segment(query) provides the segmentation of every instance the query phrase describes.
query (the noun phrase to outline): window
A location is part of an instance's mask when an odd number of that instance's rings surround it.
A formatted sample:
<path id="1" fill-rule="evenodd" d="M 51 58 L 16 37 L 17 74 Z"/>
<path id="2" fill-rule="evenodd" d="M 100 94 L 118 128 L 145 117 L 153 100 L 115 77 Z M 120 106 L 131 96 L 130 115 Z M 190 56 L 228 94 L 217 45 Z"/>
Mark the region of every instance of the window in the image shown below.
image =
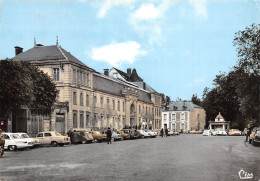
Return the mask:
<path id="1" fill-rule="evenodd" d="M 77 70 L 73 69 L 73 83 L 76 83 L 77 81 L 77 76 L 76 71 Z"/>
<path id="2" fill-rule="evenodd" d="M 89 73 L 87 73 L 86 78 L 86 85 L 89 86 L 90 86 L 90 78 Z"/>
<path id="3" fill-rule="evenodd" d="M 43 133 L 40 133 L 36 136 L 39 137 L 43 137 Z M 6 139 L 6 138 L 5 137 L 5 139 Z"/>
<path id="4" fill-rule="evenodd" d="M 84 113 L 82 111 L 80 114 L 80 128 L 84 128 Z"/>
<path id="5" fill-rule="evenodd" d="M 59 68 L 53 68 L 53 80 L 55 81 L 59 81 L 60 77 L 59 76 Z"/>
<path id="6" fill-rule="evenodd" d="M 118 101 L 117 108 L 118 106 L 118 111 L 120 111 L 120 101 Z"/>
<path id="7" fill-rule="evenodd" d="M 83 93 L 80 93 L 80 105 L 83 106 Z"/>
<path id="8" fill-rule="evenodd" d="M 77 105 L 77 93 L 75 92 L 73 92 L 73 104 L 76 105 Z"/>
<path id="9" fill-rule="evenodd" d="M 184 130 L 185 130 L 185 123 L 181 123 L 181 129 Z"/>
<path id="10" fill-rule="evenodd" d="M 125 109 L 125 103 L 123 101 L 123 109 L 122 107 L 124 113 Z"/>
<path id="11" fill-rule="evenodd" d="M 164 122 L 167 122 L 167 114 L 164 114 L 163 117 Z"/>
<path id="12" fill-rule="evenodd" d="M 103 106 L 103 97 L 100 98 L 100 104 L 102 108 Z"/>
<path id="13" fill-rule="evenodd" d="M 86 106 L 89 106 L 89 96 L 90 95 L 86 94 Z"/>
<path id="14" fill-rule="evenodd" d="M 60 96 L 60 90 L 58 90 L 56 97 L 56 102 L 59 102 L 60 98 L 59 94 Z"/>
<path id="15" fill-rule="evenodd" d="M 107 98 L 107 106 L 109 109 L 109 98 Z"/>
<path id="16" fill-rule="evenodd" d="M 73 111 L 73 127 L 76 128 L 77 128 L 77 111 Z"/>
<path id="17" fill-rule="evenodd" d="M 82 75 L 82 82 L 83 80 L 82 84 L 85 85 L 86 85 L 86 78 L 85 80 L 86 77 L 84 72 Z"/>
<path id="18" fill-rule="evenodd" d="M 44 137 L 51 137 L 52 136 L 51 133 L 44 133 Z"/>
<path id="19" fill-rule="evenodd" d="M 183 111 L 181 114 L 181 120 L 185 120 L 185 113 Z"/>
<path id="20" fill-rule="evenodd" d="M 113 100 L 113 110 L 115 110 L 115 100 Z"/>
<path id="21" fill-rule="evenodd" d="M 80 83 L 80 73 L 81 72 L 77 71 L 77 83 Z"/>
<path id="22" fill-rule="evenodd" d="M 97 99 L 96 95 L 95 97 L 94 95 L 94 101 L 93 99 L 94 103 L 93 101 L 95 107 L 96 107 Z"/>
<path id="23" fill-rule="evenodd" d="M 97 124 L 97 113 L 95 113 L 94 116 L 94 125 L 96 128 Z"/>
<path id="24" fill-rule="evenodd" d="M 176 123 L 172 124 L 172 130 L 174 130 L 175 132 L 176 128 L 176 124 L 174 124 Z"/>
<path id="25" fill-rule="evenodd" d="M 176 114 L 174 112 L 172 115 L 172 121 L 176 121 Z"/>
<path id="26" fill-rule="evenodd" d="M 88 112 L 86 114 L 86 126 L 90 126 L 90 116 Z"/>

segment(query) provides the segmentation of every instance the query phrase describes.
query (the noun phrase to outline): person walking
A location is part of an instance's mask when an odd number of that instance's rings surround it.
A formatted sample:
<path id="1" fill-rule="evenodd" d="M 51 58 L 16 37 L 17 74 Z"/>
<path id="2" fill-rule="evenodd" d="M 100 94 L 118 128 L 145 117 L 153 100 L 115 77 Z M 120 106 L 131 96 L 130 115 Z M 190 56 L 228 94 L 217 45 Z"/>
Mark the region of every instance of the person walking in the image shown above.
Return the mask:
<path id="1" fill-rule="evenodd" d="M 2 157 L 4 153 L 4 147 L 5 143 L 4 134 L 3 136 L 2 131 L 0 128 L 0 157 Z"/>
<path id="2" fill-rule="evenodd" d="M 70 137 L 71 144 L 72 144 L 73 138 L 73 133 L 70 129 L 67 133 L 68 137 Z"/>
<path id="3" fill-rule="evenodd" d="M 248 137 L 249 139 L 249 144 L 251 144 L 250 137 L 250 135 L 252 131 L 253 126 L 250 126 L 247 130 L 246 139 L 245 143 L 246 142 L 248 141 Z"/>
<path id="4" fill-rule="evenodd" d="M 162 128 L 160 132 L 161 134 L 162 139 L 164 135 L 164 129 Z"/>
<path id="5" fill-rule="evenodd" d="M 107 132 L 107 144 L 111 144 L 112 131 L 111 131 L 110 127 L 108 127 Z"/>

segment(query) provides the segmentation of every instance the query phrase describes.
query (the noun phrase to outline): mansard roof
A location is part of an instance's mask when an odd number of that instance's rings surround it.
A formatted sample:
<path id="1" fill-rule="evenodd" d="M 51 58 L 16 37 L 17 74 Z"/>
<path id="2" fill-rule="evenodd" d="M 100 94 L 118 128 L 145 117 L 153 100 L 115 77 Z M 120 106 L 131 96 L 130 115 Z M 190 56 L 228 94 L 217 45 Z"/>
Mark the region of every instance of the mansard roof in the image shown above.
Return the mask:
<path id="1" fill-rule="evenodd" d="M 176 102 L 172 101 L 168 106 L 163 108 L 163 111 L 190 111 L 195 108 L 199 108 L 203 109 L 203 108 L 195 104 L 190 101 L 178 101 Z"/>
<path id="2" fill-rule="evenodd" d="M 151 100 L 151 95 L 149 92 L 139 88 L 139 87 L 127 83 L 114 78 L 103 75 L 96 73 L 94 73 L 93 76 L 93 86 L 94 90 L 100 91 L 103 92 L 107 92 L 107 93 L 119 96 L 123 96 L 122 91 L 126 89 L 126 88 L 130 88 L 137 91 L 139 96 L 138 97 L 139 100 L 148 103 L 152 103 Z"/>
<path id="3" fill-rule="evenodd" d="M 61 46 L 56 45 L 52 45 L 50 46 L 36 46 L 28 50 L 17 55 L 13 58 L 13 60 L 18 61 L 31 61 L 38 60 L 42 61 L 47 60 L 63 60 L 65 59 L 71 62 L 73 62 L 83 66 L 87 66 L 79 60 L 61 47 Z"/>

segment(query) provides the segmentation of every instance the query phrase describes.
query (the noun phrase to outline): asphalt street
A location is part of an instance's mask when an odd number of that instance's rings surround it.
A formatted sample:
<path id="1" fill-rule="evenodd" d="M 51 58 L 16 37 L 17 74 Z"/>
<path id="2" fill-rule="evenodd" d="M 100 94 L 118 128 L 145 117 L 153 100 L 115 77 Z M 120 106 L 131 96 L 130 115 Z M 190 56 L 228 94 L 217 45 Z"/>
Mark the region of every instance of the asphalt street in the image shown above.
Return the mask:
<path id="1" fill-rule="evenodd" d="M 241 180 L 239 176 L 239 171 L 243 170 L 240 176 L 253 176 L 253 178 L 245 180 L 260 180 L 260 147 L 254 146 L 244 142 L 245 136 L 239 136 L 207 137 L 200 135 L 182 135 L 170 137 L 132 140 L 114 142 L 110 145 L 103 143 L 72 145 L 61 147 L 46 147 L 35 149 L 28 149 L 23 151 L 5 152 L 4 158 L 0 158 L 0 180 L 84 180 L 148 180 L 152 180 L 205 181 L 220 181 Z"/>

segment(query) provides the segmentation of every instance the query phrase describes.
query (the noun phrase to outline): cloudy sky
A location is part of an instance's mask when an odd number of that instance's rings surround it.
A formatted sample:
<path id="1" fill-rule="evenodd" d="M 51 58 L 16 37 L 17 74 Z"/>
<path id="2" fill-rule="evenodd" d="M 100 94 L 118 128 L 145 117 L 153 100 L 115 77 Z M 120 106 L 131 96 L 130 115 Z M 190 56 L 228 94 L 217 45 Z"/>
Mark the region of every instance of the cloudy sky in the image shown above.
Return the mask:
<path id="1" fill-rule="evenodd" d="M 178 97 L 183 99 L 190 100 L 193 94 L 197 94 L 200 98 L 205 87 L 212 87 L 212 81 L 220 71 L 228 72 L 237 61 L 236 51 L 232 43 L 235 33 L 254 23 L 260 23 L 260 0 L 254 0 L 127 0 L 33 0 L 0 0 L 0 59 L 12 58 L 14 54 L 14 46 L 20 46 L 27 50 L 33 47 L 34 37 L 38 43 L 45 45 L 55 45 L 57 34 L 61 46 L 87 65 L 100 72 L 107 68 L 115 67 L 124 71 L 128 68 L 136 68 L 140 76 L 157 91 L 170 96 L 173 101 Z"/>

